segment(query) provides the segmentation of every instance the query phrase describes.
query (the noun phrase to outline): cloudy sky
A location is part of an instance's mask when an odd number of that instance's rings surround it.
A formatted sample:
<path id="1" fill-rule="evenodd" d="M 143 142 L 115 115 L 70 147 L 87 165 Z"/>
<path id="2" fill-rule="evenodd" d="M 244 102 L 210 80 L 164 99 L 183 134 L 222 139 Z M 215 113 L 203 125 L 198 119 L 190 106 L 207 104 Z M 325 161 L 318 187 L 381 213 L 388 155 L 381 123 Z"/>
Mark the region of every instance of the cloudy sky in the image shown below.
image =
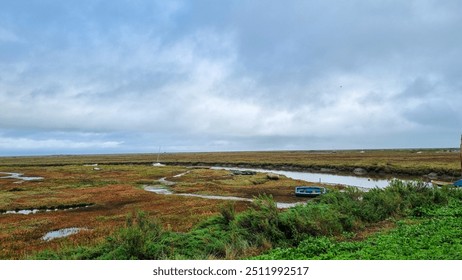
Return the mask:
<path id="1" fill-rule="evenodd" d="M 74 1 L 48 0 L 0 0 L 0 155 L 152 152 L 195 151 L 337 149 L 458 147 L 462 128 L 462 0 L 428 0 L 338 1 L 328 0 L 296 1 L 249 0 L 245 1 L 86 0 Z"/>

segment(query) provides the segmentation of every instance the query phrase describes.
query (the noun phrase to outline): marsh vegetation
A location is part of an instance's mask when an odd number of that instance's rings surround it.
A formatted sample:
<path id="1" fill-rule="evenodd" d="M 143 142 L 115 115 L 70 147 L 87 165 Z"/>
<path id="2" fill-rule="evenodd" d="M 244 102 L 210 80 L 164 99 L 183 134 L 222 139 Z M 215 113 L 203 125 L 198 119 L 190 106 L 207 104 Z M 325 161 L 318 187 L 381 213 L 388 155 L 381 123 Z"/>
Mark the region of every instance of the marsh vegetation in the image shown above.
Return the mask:
<path id="1" fill-rule="evenodd" d="M 127 217 L 125 226 L 112 234 L 96 246 L 81 246 L 68 248 L 58 251 L 42 251 L 35 258 L 54 259 L 235 259 L 252 257 L 258 259 L 460 259 L 462 246 L 460 228 L 462 221 L 460 217 L 462 196 L 462 191 L 452 188 L 429 188 L 418 183 L 403 183 L 399 181 L 393 181 L 389 188 L 363 193 L 348 188 L 346 192 L 334 191 L 312 202 L 282 211 L 278 210 L 271 196 L 260 196 L 248 210 L 237 213 L 232 204 L 224 205 L 220 210 L 220 214 L 204 220 L 186 232 L 181 233 L 164 229 L 158 221 L 151 219 L 143 212 L 135 212 Z M 379 225 L 386 226 L 387 233 L 373 234 L 367 230 Z"/>
<path id="2" fill-rule="evenodd" d="M 268 153 L 231 153 L 226 158 L 221 154 L 192 154 L 166 155 L 162 158 L 176 164 L 155 168 L 145 155 L 136 155 L 0 158 L 0 172 L 21 173 L 26 177 L 40 177 L 44 179 L 18 182 L 17 178 L 0 179 L 0 231 L 0 259 L 7 259 L 217 259 L 264 258 L 365 258 L 431 258 L 430 253 L 438 259 L 452 259 L 459 258 L 456 252 L 445 255 L 435 253 L 432 246 L 408 248 L 420 253 L 402 255 L 388 251 L 374 256 L 372 247 L 379 242 L 399 245 L 402 237 L 410 239 L 408 226 L 419 232 L 435 231 L 438 238 L 432 241 L 458 248 L 458 233 L 453 229 L 460 224 L 461 190 L 452 188 L 433 188 L 421 182 L 392 181 L 389 187 L 365 192 L 339 185 L 324 185 L 330 190 L 327 194 L 315 199 L 297 198 L 293 193 L 295 186 L 307 183 L 282 176 L 276 181 L 261 173 L 250 175 L 234 175 L 226 170 L 215 170 L 196 166 L 215 162 L 221 156 L 222 164 L 265 166 L 274 159 L 273 166 L 284 163 L 287 168 L 302 165 L 302 152 L 282 152 L 275 155 Z M 422 161 L 427 167 L 416 166 L 425 171 L 453 170 L 453 153 L 430 151 L 435 154 L 434 163 Z M 189 196 L 156 194 L 145 190 L 146 186 L 159 184 L 173 193 L 246 198 L 244 201 L 230 201 Z M 44 241 L 43 236 L 50 232 L 78 228 L 89 229 L 74 232 L 66 237 Z M 314 166 L 323 161 L 330 162 L 329 166 L 342 165 L 331 158 L 333 154 L 327 153 L 327 159 L 321 159 L 325 154 L 317 154 Z M 288 209 L 278 209 L 276 202 L 304 203 Z M 42 209 L 33 214 L 16 215 L 11 212 L 27 209 Z M 409 152 L 411 160 L 401 166 L 410 165 L 420 154 Z M 365 154 L 341 155 L 345 168 L 347 159 Z M 376 166 L 384 165 L 383 157 L 377 157 Z M 391 153 L 387 161 L 398 162 Z M 369 166 L 360 162 L 350 167 Z M 175 184 L 162 184 L 162 179 Z M 94 169 L 93 163 L 98 163 L 98 170 Z M 309 152 L 308 161 L 315 155 Z M 59 209 L 64 211 L 46 211 L 51 209 Z M 188 168 L 191 163 L 197 168 Z M 430 242 L 423 239 L 419 243 Z"/>

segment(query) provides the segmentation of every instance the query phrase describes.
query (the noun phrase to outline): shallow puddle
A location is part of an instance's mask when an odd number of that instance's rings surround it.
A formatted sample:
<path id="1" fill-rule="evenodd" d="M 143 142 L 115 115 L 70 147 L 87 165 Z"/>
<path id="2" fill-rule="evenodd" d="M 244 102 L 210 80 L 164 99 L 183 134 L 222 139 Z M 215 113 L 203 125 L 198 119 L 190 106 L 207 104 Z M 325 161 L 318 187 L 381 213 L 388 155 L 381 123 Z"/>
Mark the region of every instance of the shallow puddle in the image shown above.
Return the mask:
<path id="1" fill-rule="evenodd" d="M 7 176 L 4 176 L 0 177 L 0 179 L 16 179 L 26 181 L 31 181 L 42 180 L 45 178 L 41 177 L 28 177 L 22 176 L 25 174 L 20 173 L 2 172 L 0 172 L 0 174 L 7 174 Z"/>
<path id="2" fill-rule="evenodd" d="M 162 186 L 143 186 L 144 190 L 158 194 L 168 195 L 173 194 L 173 192 L 167 189 Z"/>
<path id="3" fill-rule="evenodd" d="M 54 239 L 66 237 L 77 233 L 83 230 L 89 230 L 85 228 L 81 228 L 73 227 L 71 228 L 66 228 L 54 231 L 49 232 L 44 235 L 41 239 L 45 241 L 50 241 Z"/>

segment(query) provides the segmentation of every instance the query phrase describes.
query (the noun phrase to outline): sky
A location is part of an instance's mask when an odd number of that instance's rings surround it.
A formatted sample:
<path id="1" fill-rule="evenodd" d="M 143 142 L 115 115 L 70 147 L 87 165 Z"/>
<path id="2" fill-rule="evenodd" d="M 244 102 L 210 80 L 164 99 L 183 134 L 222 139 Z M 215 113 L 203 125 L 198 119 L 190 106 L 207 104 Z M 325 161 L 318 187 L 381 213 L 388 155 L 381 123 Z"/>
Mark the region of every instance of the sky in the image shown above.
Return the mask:
<path id="1" fill-rule="evenodd" d="M 176 152 L 213 151 L 423 148 L 458 147 L 462 130 L 462 0 L 382 0 L 378 1 L 354 0 L 345 1 L 321 0 L 302 1 L 248 0 L 223 1 L 203 0 L 188 1 L 174 0 L 87 0 L 73 1 L 51 0 L 0 0 L 0 156 L 21 155 Z"/>

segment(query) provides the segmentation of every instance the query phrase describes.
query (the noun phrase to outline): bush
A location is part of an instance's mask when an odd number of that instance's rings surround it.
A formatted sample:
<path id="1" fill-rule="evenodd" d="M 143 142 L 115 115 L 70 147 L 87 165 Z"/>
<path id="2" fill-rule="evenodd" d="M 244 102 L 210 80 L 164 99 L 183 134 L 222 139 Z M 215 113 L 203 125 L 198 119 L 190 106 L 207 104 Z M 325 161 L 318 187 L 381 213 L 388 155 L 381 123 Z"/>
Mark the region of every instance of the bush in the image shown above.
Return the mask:
<path id="1" fill-rule="evenodd" d="M 234 221 L 236 215 L 235 211 L 234 204 L 230 203 L 228 203 L 226 204 L 220 208 L 220 213 L 224 220 L 225 224 L 229 224 L 233 221 Z"/>
<path id="2" fill-rule="evenodd" d="M 337 191 L 333 191 L 329 192 L 321 197 L 319 203 L 328 204 L 331 208 L 336 210 L 339 214 L 339 220 L 344 230 L 349 231 L 356 230 L 362 227 L 361 212 L 363 195 L 364 193 L 356 188 L 348 187 L 342 192 Z"/>
<path id="3" fill-rule="evenodd" d="M 101 258 L 108 259 L 155 259 L 162 258 L 162 255 L 158 254 L 163 250 L 154 245 L 156 241 L 159 241 L 162 234 L 162 229 L 159 223 L 148 219 L 146 213 L 140 211 L 128 216 L 126 222 L 126 226 L 113 235 L 108 237 L 103 249 L 106 253 Z"/>
<path id="4" fill-rule="evenodd" d="M 383 189 L 375 188 L 365 193 L 361 204 L 360 217 L 363 220 L 367 222 L 377 222 L 385 219 L 389 217 L 398 212 L 402 201 L 400 196 L 396 193 L 391 192 L 387 192 Z"/>
<path id="5" fill-rule="evenodd" d="M 265 244 L 272 243 L 277 244 L 285 239 L 283 234 L 279 228 L 279 211 L 274 201 L 271 196 L 263 195 L 253 201 L 253 208 L 238 215 L 235 220 L 232 230 L 241 235 L 247 240 L 249 244 L 254 245 L 261 246 Z"/>
<path id="6" fill-rule="evenodd" d="M 340 233 L 344 231 L 342 221 L 345 217 L 334 208 L 331 205 L 319 203 L 309 203 L 302 206 L 298 206 L 285 212 L 281 213 L 281 218 L 280 226 L 284 233 L 287 239 L 291 240 L 295 244 L 299 242 L 308 236 L 314 236 L 327 235 L 329 236 Z"/>

